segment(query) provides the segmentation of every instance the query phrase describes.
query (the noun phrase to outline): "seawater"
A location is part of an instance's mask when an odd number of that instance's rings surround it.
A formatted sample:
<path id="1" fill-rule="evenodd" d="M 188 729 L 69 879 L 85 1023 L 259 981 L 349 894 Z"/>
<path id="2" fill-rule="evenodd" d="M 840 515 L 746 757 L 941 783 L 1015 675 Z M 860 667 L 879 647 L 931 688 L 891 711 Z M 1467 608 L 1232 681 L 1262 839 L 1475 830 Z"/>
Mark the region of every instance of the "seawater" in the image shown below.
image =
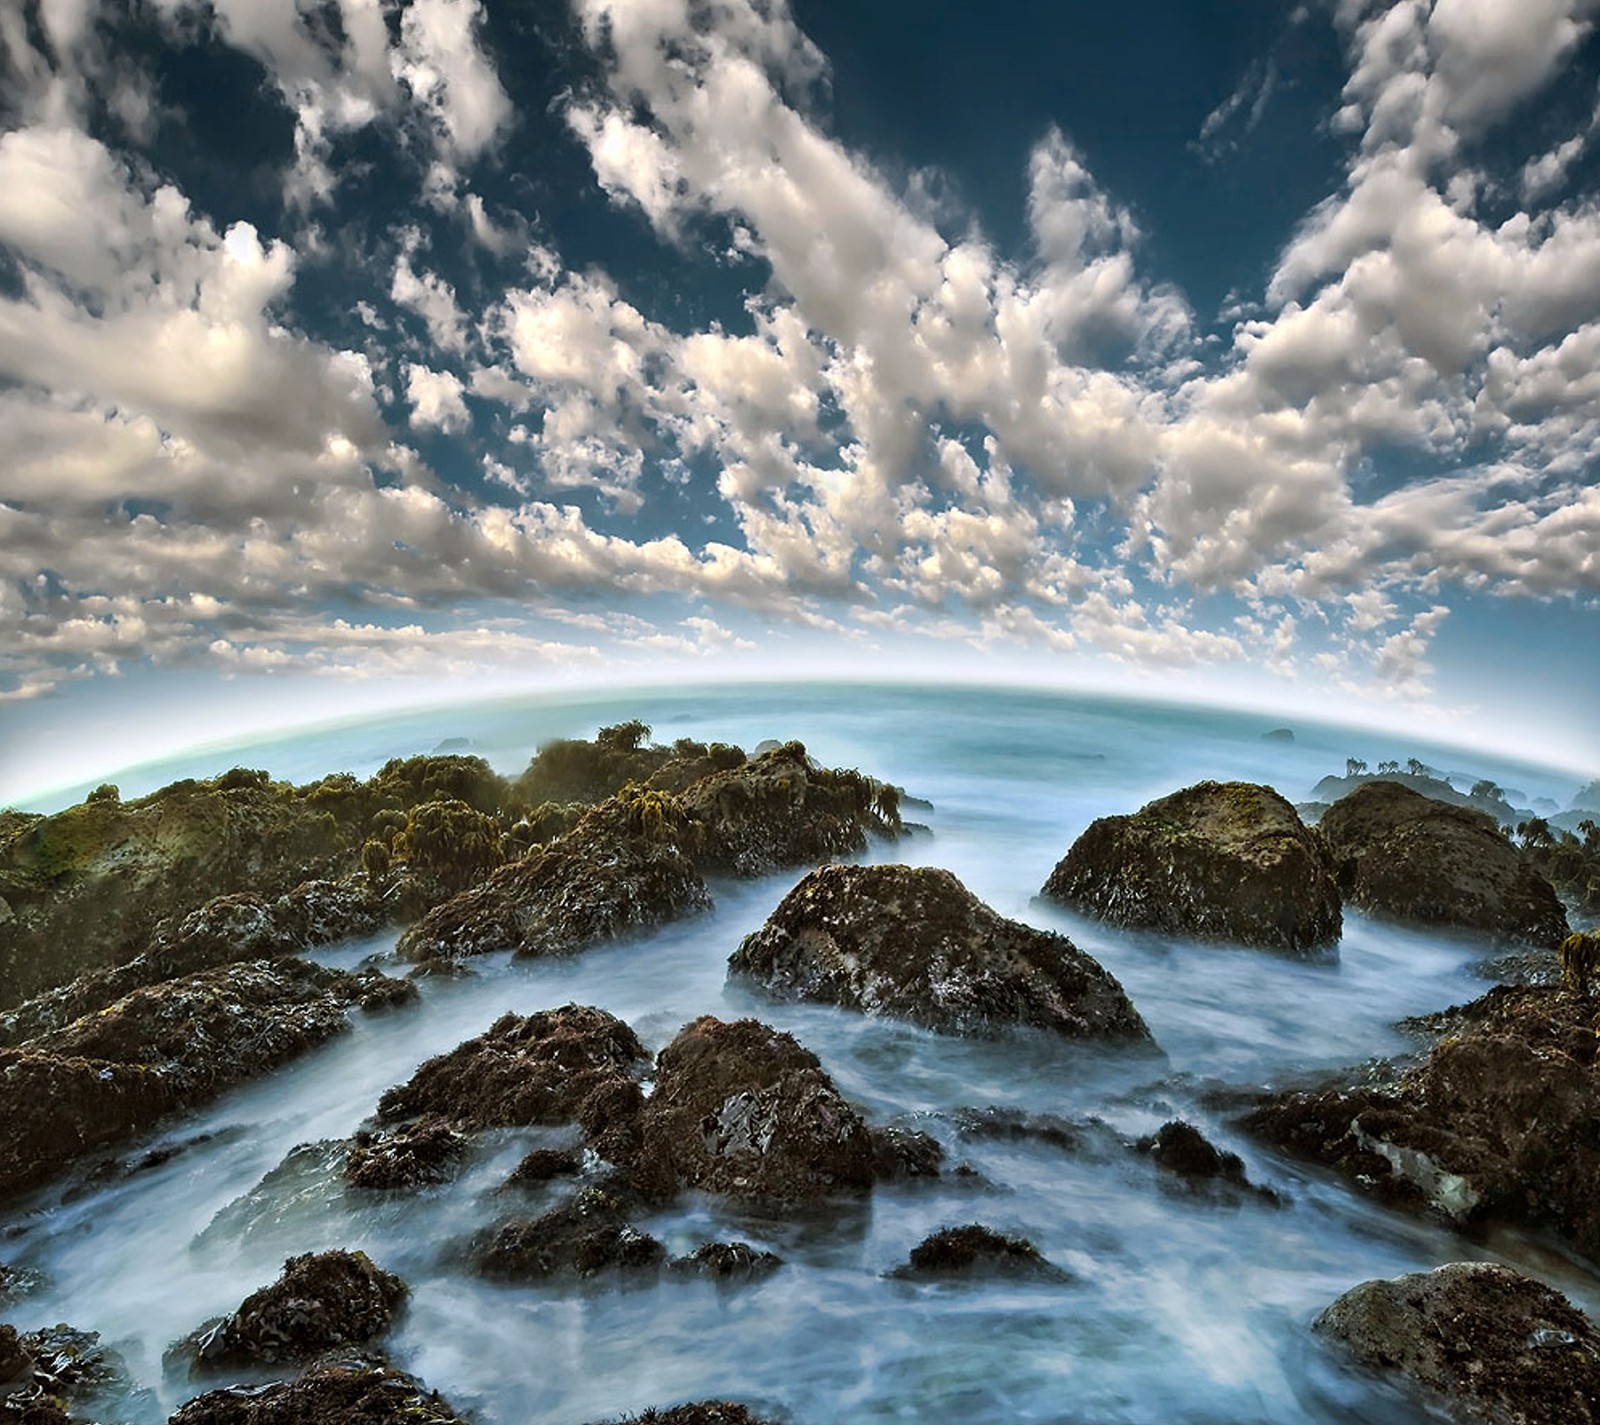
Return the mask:
<path id="1" fill-rule="evenodd" d="M 1033 900 L 1050 869 L 1086 824 L 1207 776 L 1267 781 L 1295 801 L 1349 756 L 1422 760 L 1566 801 L 1578 777 L 1344 729 L 1297 725 L 1293 744 L 1262 740 L 1271 723 L 1244 715 L 1007 691 L 770 687 L 444 711 L 324 731 L 124 775 L 123 792 L 242 761 L 300 781 L 342 767 L 365 775 L 384 760 L 462 736 L 501 770 L 518 771 L 536 742 L 637 715 L 654 724 L 656 738 L 801 739 L 827 765 L 856 765 L 932 802 L 927 835 L 872 847 L 867 858 L 945 866 L 1003 914 L 1066 932 L 1123 981 L 1163 1053 L 1132 1055 L 1031 1034 L 968 1041 L 828 1008 L 773 1002 L 726 979 L 725 958 L 767 915 L 800 873 L 716 887 L 712 913 L 563 962 L 480 958 L 469 979 L 422 982 L 419 1005 L 355 1020 L 350 1033 L 131 1150 L 188 1145 L 168 1160 L 106 1184 L 54 1190 L 0 1222 L 0 1258 L 43 1271 L 49 1284 L 8 1314 L 23 1330 L 61 1320 L 96 1331 L 126 1355 L 141 1390 L 105 1415 L 151 1425 L 203 1387 L 162 1364 L 167 1345 L 276 1276 L 288 1254 L 359 1247 L 413 1287 L 387 1353 L 486 1425 L 577 1425 L 684 1400 L 730 1395 L 799 1425 L 846 1421 L 1215 1423 L 1418 1422 L 1428 1417 L 1400 1394 L 1343 1368 L 1308 1330 L 1315 1313 L 1355 1282 L 1465 1259 L 1502 1260 L 1542 1276 L 1595 1310 L 1600 1280 L 1546 1243 L 1517 1236 L 1477 1243 L 1363 1200 L 1338 1179 L 1277 1156 L 1232 1132 L 1217 1091 L 1277 1084 L 1410 1049 L 1393 1022 L 1481 994 L 1475 943 L 1384 926 L 1348 912 L 1339 957 L 1324 964 L 1106 927 Z M 527 1147 L 563 1137 L 545 1130 L 490 1135 L 456 1183 L 399 1198 L 344 1192 L 334 1143 L 359 1127 L 384 1089 L 506 1013 L 570 1003 L 597 1004 L 625 1018 L 653 1051 L 696 1015 L 757 1016 L 795 1034 L 871 1117 L 931 1131 L 970 1174 L 879 1188 L 868 1198 L 809 1213 L 768 1215 L 695 1196 L 637 1222 L 676 1251 L 737 1237 L 779 1253 L 786 1266 L 765 1281 L 732 1287 L 666 1277 L 646 1285 L 488 1285 L 462 1269 L 461 1244 L 505 1213 L 542 1211 L 569 1188 L 521 1199 L 496 1190 Z M 1052 1284 L 895 1282 L 886 1276 L 929 1231 L 973 1220 L 1029 1237 L 1071 1280 Z M 1195 1122 L 1286 1202 L 1186 1191 L 1116 1145 L 1178 1115 Z M 951 1112 L 992 1106 L 1107 1125 L 1073 1153 L 1043 1142 L 963 1138 Z M 393 952 L 391 935 L 332 948 L 316 958 L 345 967 Z"/>

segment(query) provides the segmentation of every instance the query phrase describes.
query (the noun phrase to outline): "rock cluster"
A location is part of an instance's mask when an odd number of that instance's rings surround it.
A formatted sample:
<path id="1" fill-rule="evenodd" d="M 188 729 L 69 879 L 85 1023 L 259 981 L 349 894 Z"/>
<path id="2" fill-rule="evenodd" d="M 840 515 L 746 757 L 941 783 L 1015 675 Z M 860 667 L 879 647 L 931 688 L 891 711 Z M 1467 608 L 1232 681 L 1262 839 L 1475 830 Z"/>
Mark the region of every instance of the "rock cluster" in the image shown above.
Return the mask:
<path id="1" fill-rule="evenodd" d="M 1337 943 L 1343 923 L 1333 858 L 1317 832 L 1303 825 L 1293 806 L 1269 787 L 1239 782 L 1203 782 L 1148 804 L 1133 815 L 1099 818 L 1079 837 L 1045 883 L 1044 897 L 1112 922 L 1300 954 L 1323 951 Z"/>
<path id="2" fill-rule="evenodd" d="M 467 1425 L 436 1392 L 430 1392 L 413 1377 L 375 1360 L 359 1357 L 350 1361 L 313 1366 L 294 1380 L 262 1386 L 221 1388 L 193 1399 L 172 1416 L 169 1425 L 351 1425 Z"/>
<path id="3" fill-rule="evenodd" d="M 1499 941 L 1553 948 L 1567 933 L 1566 914 L 1550 884 L 1483 813 L 1439 802 L 1394 782 L 1369 781 L 1328 809 L 1318 824 L 1334 855 L 1340 885 L 1350 903 L 1374 915 L 1405 922 L 1479 931 Z"/>
<path id="4" fill-rule="evenodd" d="M 1148 1039 L 1148 1030 L 1115 979 L 1067 938 L 1005 919 L 977 899 L 947 870 L 890 865 L 835 865 L 811 872 L 787 895 L 760 930 L 745 938 L 729 961 L 731 971 L 777 994 L 906 1019 L 949 1033 L 990 1033 L 1013 1025 L 1036 1027 L 1071 1038 Z"/>

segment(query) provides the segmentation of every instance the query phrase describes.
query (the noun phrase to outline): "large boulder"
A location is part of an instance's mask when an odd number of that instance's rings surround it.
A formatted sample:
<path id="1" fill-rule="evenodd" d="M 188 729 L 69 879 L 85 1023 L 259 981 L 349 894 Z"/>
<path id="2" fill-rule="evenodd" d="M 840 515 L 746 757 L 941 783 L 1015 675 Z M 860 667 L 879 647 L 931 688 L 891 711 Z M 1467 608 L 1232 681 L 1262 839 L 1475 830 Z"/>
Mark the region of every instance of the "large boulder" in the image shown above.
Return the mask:
<path id="1" fill-rule="evenodd" d="M 643 1100 L 637 1080 L 649 1057 L 629 1025 L 603 1010 L 572 1005 L 524 1016 L 506 1014 L 485 1033 L 423 1063 L 408 1082 L 386 1091 L 378 1104 L 378 1119 L 385 1124 L 423 1117 L 456 1130 L 578 1123 L 597 1150 L 621 1157 L 633 1146 L 635 1125 Z"/>
<path id="2" fill-rule="evenodd" d="M 335 1251 L 288 1258 L 277 1281 L 250 1294 L 233 1314 L 205 1324 L 179 1345 L 178 1354 L 191 1357 L 197 1368 L 222 1369 L 285 1362 L 306 1362 L 331 1349 L 363 1345 L 388 1330 L 408 1291 L 402 1279 L 376 1266 L 363 1252 Z"/>
<path id="3" fill-rule="evenodd" d="M 1338 879 L 1348 902 L 1373 915 L 1407 922 L 1483 932 L 1496 940 L 1553 948 L 1568 932 L 1565 913 L 1551 885 L 1483 813 L 1438 802 L 1391 781 L 1368 782 L 1327 810 L 1319 826 L 1335 857 Z"/>
<path id="4" fill-rule="evenodd" d="M 1555 1232 L 1595 1261 L 1600 1261 L 1600 1120 L 1600 1069 L 1592 1006 L 1556 989 L 1498 987 L 1473 1003 L 1414 1023 L 1441 1036 L 1420 1061 L 1387 1083 L 1373 1083 L 1364 1072 L 1315 1090 L 1277 1094 L 1248 1114 L 1244 1126 L 1273 1144 L 1343 1172 L 1358 1186 L 1398 1205 L 1424 1208 L 1460 1225 L 1500 1221 Z"/>
<path id="5" fill-rule="evenodd" d="M 874 1014 L 903 1018 L 949 1033 L 987 1033 L 1011 1025 L 1027 1025 L 1074 1038 L 1147 1039 L 1148 1031 L 1116 979 L 1065 937 L 1003 918 L 976 898 L 947 870 L 890 865 L 834 865 L 811 872 L 795 886 L 758 931 L 746 937 L 730 959 L 730 969 L 779 995 L 840 1005 Z"/>
<path id="6" fill-rule="evenodd" d="M 1098 819 L 1080 836 L 1046 882 L 1042 893 L 1049 899 L 1116 923 L 1302 954 L 1335 946 L 1343 924 L 1333 861 L 1319 834 L 1303 824 L 1293 806 L 1269 787 L 1248 783 L 1207 781 L 1152 802 L 1135 814 Z"/>
<path id="7" fill-rule="evenodd" d="M 351 1007 L 378 1008 L 416 998 L 415 987 L 374 973 L 350 974 L 291 960 L 230 965 L 135 991 L 101 1011 L 0 1053 L 0 1080 L 7 1106 L 7 1131 L 0 1139 L 0 1197 L 45 1183 L 75 1158 L 153 1126 L 168 1112 L 199 1105 L 239 1082 L 276 1067 L 346 1029 Z"/>
<path id="8" fill-rule="evenodd" d="M 756 1202 L 791 1204 L 815 1201 L 840 1192 L 867 1190 L 874 1182 L 874 1143 L 859 1113 L 840 1094 L 816 1058 L 790 1036 L 751 1019 L 728 1023 L 706 1016 L 688 1025 L 658 1056 L 656 1086 L 645 1105 L 642 1121 L 643 1140 L 635 1179 L 651 1194 L 666 1198 L 683 1186 Z"/>
<path id="9" fill-rule="evenodd" d="M 349 1425 L 466 1425 L 437 1393 L 428 1391 L 418 1380 L 379 1361 L 360 1358 L 312 1367 L 294 1381 L 247 1387 L 222 1387 L 189 1401 L 170 1418 L 169 1425 Z"/>
<path id="10" fill-rule="evenodd" d="M 709 909 L 710 897 L 689 851 L 695 833 L 680 802 L 671 794 L 630 787 L 589 812 L 571 830 L 495 871 L 486 880 L 433 908 L 400 938 L 399 953 L 412 960 L 456 957 L 509 949 L 528 957 L 573 954 L 613 938 Z"/>
<path id="11" fill-rule="evenodd" d="M 1505 1267 L 1486 1263 L 1455 1263 L 1428 1272 L 1363 1283 L 1341 1296 L 1312 1325 L 1365 1369 L 1401 1379 L 1431 1406 L 1440 1407 L 1462 1425 L 1592 1425 L 1600 1421 L 1600 1331 L 1558 1291 Z"/>

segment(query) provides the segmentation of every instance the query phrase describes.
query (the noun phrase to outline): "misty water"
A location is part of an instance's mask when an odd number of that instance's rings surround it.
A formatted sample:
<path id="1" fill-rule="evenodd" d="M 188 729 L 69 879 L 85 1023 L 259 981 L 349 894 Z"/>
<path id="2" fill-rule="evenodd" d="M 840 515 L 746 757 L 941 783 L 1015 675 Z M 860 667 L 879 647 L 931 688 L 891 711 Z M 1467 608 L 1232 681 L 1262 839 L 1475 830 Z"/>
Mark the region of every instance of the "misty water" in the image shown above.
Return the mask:
<path id="1" fill-rule="evenodd" d="M 660 738 L 801 739 L 824 764 L 858 766 L 932 802 L 927 835 L 872 847 L 867 858 L 947 867 L 1003 914 L 1064 931 L 1120 978 L 1163 1052 L 1138 1056 L 1029 1033 L 990 1041 L 946 1037 L 845 1011 L 777 1002 L 726 981 L 725 959 L 801 874 L 715 887 L 714 913 L 564 962 L 483 957 L 467 979 L 422 981 L 420 1004 L 355 1020 L 350 1033 L 130 1150 L 190 1143 L 168 1161 L 102 1185 L 54 1190 L 0 1220 L 0 1256 L 48 1279 L 7 1314 L 23 1330 L 60 1320 L 97 1331 L 125 1355 L 142 1390 L 103 1416 L 154 1423 L 204 1386 L 162 1366 L 167 1345 L 277 1276 L 286 1255 L 334 1247 L 361 1248 L 413 1288 L 386 1354 L 486 1425 L 575 1425 L 690 1399 L 735 1397 L 799 1425 L 844 1421 L 1057 1422 L 1413 1422 L 1429 1418 L 1404 1398 L 1341 1367 L 1308 1331 L 1315 1312 L 1356 1282 L 1462 1259 L 1504 1260 L 1542 1276 L 1594 1311 L 1600 1280 L 1544 1242 L 1503 1236 L 1479 1243 L 1364 1200 L 1338 1179 L 1277 1156 L 1231 1131 L 1217 1091 L 1283 1083 L 1412 1048 L 1393 1021 L 1477 996 L 1479 944 L 1384 926 L 1348 912 L 1338 957 L 1323 964 L 1105 927 L 1032 900 L 1053 865 L 1088 822 L 1206 777 L 1267 781 L 1298 802 L 1348 755 L 1422 760 L 1567 803 L 1579 776 L 1360 732 L 1295 723 L 1293 743 L 1264 740 L 1261 717 L 1009 691 L 773 687 L 457 709 L 337 728 L 173 762 L 120 778 L 125 796 L 174 777 L 244 762 L 299 781 L 341 767 L 366 775 L 386 758 L 461 737 L 501 771 L 519 771 L 536 742 L 638 715 Z M 811 1214 L 763 1215 L 695 1196 L 635 1222 L 678 1253 L 711 1239 L 742 1239 L 777 1252 L 786 1265 L 764 1281 L 731 1287 L 666 1275 L 647 1284 L 489 1285 L 463 1268 L 461 1244 L 499 1216 L 550 1207 L 571 1185 L 525 1196 L 496 1191 L 528 1146 L 572 1140 L 548 1129 L 488 1136 L 456 1182 L 399 1197 L 344 1189 L 335 1146 L 370 1115 L 382 1090 L 499 1017 L 570 1002 L 600 1005 L 627 1020 L 653 1052 L 696 1015 L 755 1016 L 795 1033 L 874 1122 L 898 1121 L 931 1132 L 969 1173 L 891 1186 Z M 1029 1237 L 1069 1281 L 913 1284 L 886 1278 L 929 1231 L 973 1220 Z M 1177 1115 L 1199 1124 L 1287 1202 L 1185 1190 L 1121 1144 Z M 1044 1141 L 964 1138 L 951 1111 L 988 1105 L 1104 1123 L 1075 1153 Z M 392 935 L 321 951 L 321 962 L 347 967 L 392 951 Z"/>

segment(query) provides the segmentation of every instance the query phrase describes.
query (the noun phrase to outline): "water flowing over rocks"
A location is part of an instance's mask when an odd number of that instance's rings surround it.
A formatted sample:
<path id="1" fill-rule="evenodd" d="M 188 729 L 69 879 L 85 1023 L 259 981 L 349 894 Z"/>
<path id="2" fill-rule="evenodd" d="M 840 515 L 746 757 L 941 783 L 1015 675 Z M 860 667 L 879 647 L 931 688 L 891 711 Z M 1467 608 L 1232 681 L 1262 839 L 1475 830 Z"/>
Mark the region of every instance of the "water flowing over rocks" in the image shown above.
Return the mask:
<path id="1" fill-rule="evenodd" d="M 822 1002 L 904 1019 L 952 1033 L 993 1033 L 1012 1024 L 1040 1028 L 1072 1038 L 1148 1039 L 1148 1030 L 1116 980 L 1063 935 L 1038 930 L 997 915 L 946 870 L 889 865 L 823 867 L 801 879 L 758 931 L 744 939 L 729 961 L 731 972 L 782 996 Z"/>
<path id="2" fill-rule="evenodd" d="M 1244 1126 L 1270 1143 L 1343 1172 L 1358 1186 L 1396 1204 L 1427 1208 L 1456 1224 L 1501 1221 L 1555 1232 L 1594 1261 L 1600 1261 L 1600 1110 L 1594 1006 L 1556 989 L 1498 987 L 1473 1003 L 1414 1021 L 1416 1026 L 1442 1036 L 1418 1063 L 1387 1083 L 1335 1082 L 1321 1089 L 1275 1095 L 1247 1115 Z"/>
<path id="3" fill-rule="evenodd" d="M 767 1276 L 782 1266 L 782 1259 L 772 1252 L 756 1248 L 743 1241 L 728 1242 L 707 1242 L 689 1253 L 672 1260 L 669 1265 L 671 1270 L 679 1275 L 704 1277 L 722 1282 L 747 1281 Z"/>
<path id="4" fill-rule="evenodd" d="M 293 1381 L 261 1386 L 235 1386 L 212 1391 L 186 1403 L 169 1421 L 169 1425 L 451 1425 L 467 1425 L 436 1392 L 431 1392 L 413 1377 L 376 1360 L 360 1359 L 313 1366 Z"/>
<path id="5" fill-rule="evenodd" d="M 655 1091 L 645 1103 L 638 1180 L 652 1196 L 666 1198 L 683 1186 L 757 1202 L 798 1204 L 871 1187 L 875 1177 L 873 1140 L 858 1111 L 842 1097 L 816 1057 L 788 1035 L 751 1019 L 728 1023 L 706 1015 L 686 1027 L 658 1056 Z"/>
<path id="6" fill-rule="evenodd" d="M 1041 1280 L 1066 1281 L 1070 1275 L 1049 1263 L 1032 1243 L 1021 1237 L 1001 1233 L 976 1223 L 958 1227 L 941 1229 L 923 1240 L 910 1254 L 909 1260 L 889 1274 L 900 1279 L 982 1276 L 1026 1277 Z"/>
<path id="7" fill-rule="evenodd" d="M 388 1330 L 408 1293 L 404 1281 L 378 1267 L 362 1252 L 330 1251 L 288 1259 L 278 1280 L 248 1296 L 233 1314 L 204 1325 L 173 1349 L 177 1356 L 191 1358 L 197 1369 L 224 1369 L 251 1365 L 309 1361 L 329 1349 L 363 1345 Z"/>
<path id="8" fill-rule="evenodd" d="M 1149 1156 L 1163 1172 L 1181 1179 L 1193 1186 L 1219 1184 L 1258 1196 L 1275 1204 L 1281 1200 L 1272 1190 L 1253 1184 L 1247 1176 L 1243 1160 L 1237 1154 L 1217 1148 L 1194 1126 L 1182 1120 L 1172 1120 L 1162 1125 L 1155 1134 L 1139 1140 L 1135 1145 L 1136 1150 Z"/>
<path id="9" fill-rule="evenodd" d="M 1568 932 L 1565 912 L 1550 884 L 1483 813 L 1442 803 L 1392 781 L 1367 782 L 1327 810 L 1318 824 L 1334 855 L 1339 881 L 1348 902 L 1371 914 L 1404 922 L 1477 931 L 1501 941 L 1552 949 Z"/>
<path id="10" fill-rule="evenodd" d="M 1043 886 L 1044 897 L 1120 925 L 1146 928 L 1298 954 L 1310 954 L 1334 947 L 1342 930 L 1342 912 L 1333 859 L 1318 832 L 1304 825 L 1292 805 L 1271 788 L 1248 783 L 1207 781 L 1148 804 L 1134 814 L 1099 818 L 1078 838 Z"/>
<path id="11" fill-rule="evenodd" d="M 416 988 L 373 972 L 349 974 L 291 960 L 235 964 L 133 992 L 101 1011 L 0 1053 L 0 1087 L 9 1108 L 8 1132 L 0 1140 L 0 1197 L 44 1183 L 78 1157 L 153 1126 L 169 1112 L 202 1104 L 232 1085 L 277 1066 L 347 1029 L 349 1008 L 382 1008 L 415 998 Z"/>
<path id="12" fill-rule="evenodd" d="M 1364 1283 L 1344 1294 L 1317 1317 L 1312 1329 L 1335 1343 L 1361 1367 L 1403 1380 L 1431 1405 L 1441 1406 L 1461 1425 L 1593 1425 L 1600 1420 L 1600 1331 L 1558 1291 L 1505 1267 L 1482 1263 L 1454 1263 L 1429 1272 Z"/>

